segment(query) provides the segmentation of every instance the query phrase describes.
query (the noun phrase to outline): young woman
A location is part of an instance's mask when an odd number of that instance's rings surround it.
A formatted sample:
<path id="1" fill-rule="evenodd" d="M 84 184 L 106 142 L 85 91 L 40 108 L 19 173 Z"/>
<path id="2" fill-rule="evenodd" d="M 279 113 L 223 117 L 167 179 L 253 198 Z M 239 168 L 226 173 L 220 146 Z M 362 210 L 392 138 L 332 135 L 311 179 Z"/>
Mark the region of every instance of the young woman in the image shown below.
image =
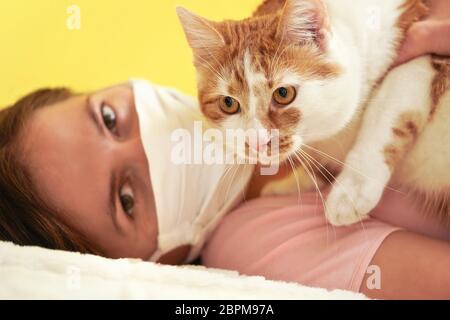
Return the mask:
<path id="1" fill-rule="evenodd" d="M 176 169 L 167 164 L 162 144 L 155 148 L 145 140 L 154 129 L 144 129 L 138 101 L 145 100 L 130 84 L 123 84 L 87 95 L 76 95 L 66 89 L 40 90 L 25 97 L 10 107 L 0 111 L 0 239 L 23 245 L 36 245 L 49 248 L 92 253 L 114 258 L 127 257 L 156 260 L 162 263 L 178 263 L 195 258 L 207 237 L 211 238 L 203 256 L 205 265 L 233 269 L 249 274 L 261 274 L 270 278 L 329 288 L 343 288 L 362 292 L 373 298 L 450 298 L 450 243 L 430 237 L 446 237 L 437 230 L 430 230 L 428 238 L 373 219 L 364 223 L 363 228 L 354 227 L 333 229 L 327 226 L 312 195 L 302 196 L 302 203 L 297 203 L 297 198 L 259 199 L 246 203 L 225 218 L 214 235 L 209 236 L 219 221 L 211 214 L 217 209 L 221 216 L 239 197 L 218 189 L 219 179 L 206 187 L 185 170 L 178 175 L 179 180 L 165 183 L 163 173 L 177 178 Z M 377 210 L 389 216 L 393 206 L 408 216 L 413 205 L 400 194 L 389 194 Z M 402 60 L 430 51 L 405 49 Z M 170 101 L 183 104 L 177 93 L 161 89 Z M 198 195 L 208 194 L 208 189 L 217 190 L 212 195 L 221 197 L 210 197 L 206 206 Z M 157 144 L 159 131 L 155 130 L 152 141 Z M 198 211 L 210 210 L 199 219 Z M 182 199 L 188 189 L 191 199 Z M 178 231 L 170 235 L 170 228 L 176 226 Z M 411 227 L 423 232 L 417 224 Z M 441 32 L 433 33 L 438 39 Z M 165 122 L 157 120 L 164 128 Z M 168 221 L 175 211 L 175 218 Z M 174 205 L 180 208 L 172 212 Z M 220 201 L 222 206 L 213 206 Z"/>

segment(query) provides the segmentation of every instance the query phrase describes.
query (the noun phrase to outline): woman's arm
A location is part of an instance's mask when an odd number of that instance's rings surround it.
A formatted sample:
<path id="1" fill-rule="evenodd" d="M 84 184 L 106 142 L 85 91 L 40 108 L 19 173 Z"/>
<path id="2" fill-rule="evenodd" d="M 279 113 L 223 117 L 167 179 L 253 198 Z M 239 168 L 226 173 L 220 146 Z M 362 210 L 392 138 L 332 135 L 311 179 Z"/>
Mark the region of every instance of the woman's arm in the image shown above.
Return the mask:
<path id="1" fill-rule="evenodd" d="M 450 56 L 450 1 L 446 0 L 430 0 L 430 15 L 423 21 L 418 22 L 412 25 L 407 34 L 406 39 L 400 50 L 400 52 L 395 64 L 400 64 L 408 61 L 416 57 L 426 54 L 434 54 Z"/>
<path id="2" fill-rule="evenodd" d="M 299 283 L 304 285 L 329 289 L 341 289 L 361 292 L 371 298 L 394 299 L 410 299 L 414 298 L 433 299 L 450 299 L 450 243 L 399 229 L 374 218 L 349 227 L 335 228 L 327 224 L 324 218 L 320 196 L 314 193 L 305 193 L 300 197 L 284 197 L 260 198 L 246 203 L 225 217 L 217 228 L 203 251 L 203 264 L 209 267 L 236 270 L 242 274 L 263 276 L 267 279 Z M 383 199 L 383 204 L 376 208 L 374 212 L 400 213 L 404 212 L 415 215 L 417 208 L 411 204 L 411 198 L 394 191 L 392 196 Z"/>
<path id="3" fill-rule="evenodd" d="M 379 267 L 380 275 L 380 289 L 369 289 L 372 287 L 374 274 L 366 274 L 359 291 L 372 298 L 387 299 L 450 299 L 450 243 L 437 240 L 416 234 L 404 231 L 397 231 L 387 237 L 377 251 L 370 265 Z"/>

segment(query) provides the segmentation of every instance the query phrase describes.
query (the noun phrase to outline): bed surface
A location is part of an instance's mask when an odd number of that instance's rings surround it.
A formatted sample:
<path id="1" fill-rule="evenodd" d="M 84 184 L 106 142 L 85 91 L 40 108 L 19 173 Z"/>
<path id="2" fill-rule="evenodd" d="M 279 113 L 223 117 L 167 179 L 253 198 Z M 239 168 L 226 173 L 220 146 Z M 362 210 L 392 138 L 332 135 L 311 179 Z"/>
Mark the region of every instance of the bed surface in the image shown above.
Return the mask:
<path id="1" fill-rule="evenodd" d="M 269 281 L 261 277 L 240 276 L 237 272 L 206 268 L 201 266 L 168 266 L 132 259 L 113 260 L 91 255 L 43 249 L 36 247 L 21 247 L 5 242 L 0 242 L 0 299 L 190 299 L 338 299 L 365 299 L 363 295 L 338 290 L 330 292 L 322 289 L 305 287 L 297 284 Z"/>

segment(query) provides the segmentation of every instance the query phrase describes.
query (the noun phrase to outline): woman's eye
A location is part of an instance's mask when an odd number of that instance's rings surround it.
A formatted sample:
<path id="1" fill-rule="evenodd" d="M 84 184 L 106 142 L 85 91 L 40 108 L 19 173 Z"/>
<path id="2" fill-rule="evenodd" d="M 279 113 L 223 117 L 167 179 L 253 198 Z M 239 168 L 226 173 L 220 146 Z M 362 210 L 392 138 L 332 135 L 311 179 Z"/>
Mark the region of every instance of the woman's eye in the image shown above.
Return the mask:
<path id="1" fill-rule="evenodd" d="M 294 87 L 290 86 L 288 87 L 281 87 L 275 90 L 273 94 L 273 100 L 278 104 L 282 106 L 284 106 L 288 105 L 294 101 L 296 97 L 296 90 Z"/>
<path id="2" fill-rule="evenodd" d="M 221 98 L 219 104 L 222 111 L 228 114 L 235 114 L 239 112 L 240 112 L 240 106 L 239 102 L 235 99 L 231 97 L 227 96 L 225 96 Z"/>
<path id="3" fill-rule="evenodd" d="M 107 105 L 103 105 L 101 108 L 101 113 L 103 121 L 108 130 L 114 133 L 117 131 L 117 121 L 115 112 L 113 108 Z"/>
<path id="4" fill-rule="evenodd" d="M 130 187 L 123 187 L 120 191 L 120 201 L 124 212 L 130 216 L 132 217 L 135 204 L 133 193 Z"/>

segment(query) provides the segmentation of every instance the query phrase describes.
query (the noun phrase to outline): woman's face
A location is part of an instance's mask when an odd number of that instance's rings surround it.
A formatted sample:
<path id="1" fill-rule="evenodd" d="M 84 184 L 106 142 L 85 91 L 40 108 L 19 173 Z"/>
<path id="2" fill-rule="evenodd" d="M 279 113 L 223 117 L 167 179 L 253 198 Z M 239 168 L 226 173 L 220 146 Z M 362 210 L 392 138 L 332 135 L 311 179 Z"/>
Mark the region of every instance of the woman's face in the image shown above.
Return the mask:
<path id="1" fill-rule="evenodd" d="M 42 108 L 35 112 L 24 135 L 24 155 L 34 181 L 43 199 L 55 206 L 64 221 L 86 237 L 108 256 L 114 258 L 126 257 L 148 259 L 156 249 L 157 221 L 147 159 L 142 145 L 132 89 L 126 84 L 113 87 L 87 95 L 76 96 L 51 106 Z"/>

